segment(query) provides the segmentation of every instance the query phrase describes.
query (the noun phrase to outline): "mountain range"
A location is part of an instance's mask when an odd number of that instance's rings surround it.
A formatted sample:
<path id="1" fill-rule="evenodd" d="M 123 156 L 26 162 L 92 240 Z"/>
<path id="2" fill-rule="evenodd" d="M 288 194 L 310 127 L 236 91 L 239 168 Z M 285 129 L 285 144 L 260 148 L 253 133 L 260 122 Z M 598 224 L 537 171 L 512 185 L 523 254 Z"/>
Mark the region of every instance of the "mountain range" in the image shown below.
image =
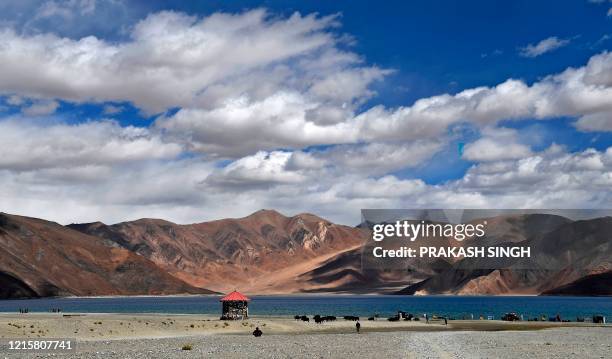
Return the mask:
<path id="1" fill-rule="evenodd" d="M 535 257 L 509 260 L 500 268 L 474 263 L 479 259 L 445 259 L 410 261 L 397 258 L 397 265 L 381 267 L 368 264 L 367 255 L 373 245 L 367 224 L 354 227 L 335 224 L 310 213 L 287 217 L 274 210 L 261 210 L 246 217 L 182 225 L 159 219 L 142 219 L 110 225 L 99 222 L 63 225 L 39 219 L 0 213 L 0 298 L 60 296 L 208 294 L 238 289 L 249 294 L 336 293 L 437 294 L 480 294 L 611 295 L 612 251 L 611 245 L 612 217 L 581 221 L 573 221 L 564 217 L 540 214 L 489 217 L 492 230 L 475 245 L 529 245 L 539 254 Z M 436 238 L 439 244 L 447 243 L 450 239 Z"/>

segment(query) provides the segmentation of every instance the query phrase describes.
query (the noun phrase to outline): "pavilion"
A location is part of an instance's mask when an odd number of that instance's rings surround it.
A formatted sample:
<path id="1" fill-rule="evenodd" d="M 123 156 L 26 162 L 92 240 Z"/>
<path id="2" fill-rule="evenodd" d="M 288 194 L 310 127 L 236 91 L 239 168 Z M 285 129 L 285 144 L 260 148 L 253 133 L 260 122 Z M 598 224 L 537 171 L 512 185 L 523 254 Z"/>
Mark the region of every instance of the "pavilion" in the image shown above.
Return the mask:
<path id="1" fill-rule="evenodd" d="M 219 300 L 222 304 L 222 313 L 221 320 L 240 320 L 248 318 L 248 303 L 250 300 L 249 298 L 239 292 L 235 290 Z"/>

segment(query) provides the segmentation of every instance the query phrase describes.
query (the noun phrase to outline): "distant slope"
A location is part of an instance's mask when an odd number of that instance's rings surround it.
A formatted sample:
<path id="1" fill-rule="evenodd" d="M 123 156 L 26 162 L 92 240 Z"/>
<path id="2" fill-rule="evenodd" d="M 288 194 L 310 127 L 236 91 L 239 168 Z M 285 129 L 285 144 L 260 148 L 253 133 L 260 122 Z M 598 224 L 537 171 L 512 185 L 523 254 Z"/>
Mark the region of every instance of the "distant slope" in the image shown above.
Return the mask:
<path id="1" fill-rule="evenodd" d="M 39 295 L 31 288 L 25 283 L 19 279 L 13 276 L 6 273 L 0 272 L 0 299 L 30 298 L 38 297 Z"/>
<path id="2" fill-rule="evenodd" d="M 584 277 L 565 285 L 545 291 L 542 295 L 556 295 L 579 296 L 612 296 L 612 271 L 596 274 L 595 274 Z"/>
<path id="3" fill-rule="evenodd" d="M 573 221 L 559 216 L 543 215 L 500 216 L 488 218 L 489 226 L 486 237 L 458 243 L 447 237 L 428 238 L 430 245 L 529 245 L 536 255 L 528 259 L 510 259 L 503 263 L 489 263 L 487 259 L 415 259 L 395 258 L 382 261 L 371 257 L 373 246 L 417 246 L 416 242 L 387 241 L 377 242 L 369 240 L 370 230 L 337 225 L 309 213 L 288 217 L 272 210 L 261 210 L 249 216 L 187 225 L 181 225 L 158 219 L 145 219 L 109 225 L 98 222 L 65 226 L 39 219 L 0 214 L 0 298 L 39 297 L 65 295 L 122 295 L 147 294 L 211 293 L 210 289 L 223 292 L 236 289 L 252 294 L 315 293 L 392 293 L 413 295 L 426 294 L 564 294 L 599 295 L 610 292 L 610 277 L 612 254 L 610 235 L 612 231 L 612 218 L 607 217 L 586 221 Z"/>
<path id="4" fill-rule="evenodd" d="M 166 273 L 149 260 L 116 245 L 104 239 L 87 235 L 55 223 L 38 219 L 5 214 L 0 214 L 0 285 L 0 298 L 35 297 L 66 295 L 88 296 L 99 295 L 171 294 L 188 293 L 212 293 L 208 290 L 194 287 Z"/>
<path id="5" fill-rule="evenodd" d="M 287 217 L 273 210 L 262 210 L 243 218 L 227 219 L 188 225 L 180 225 L 157 219 L 144 219 L 112 225 L 97 223 L 70 225 L 73 229 L 109 240 L 152 261 L 172 275 L 192 285 L 222 291 L 232 290 L 238 287 L 257 293 L 291 293 L 307 291 L 319 285 L 315 283 L 295 281 L 302 271 L 306 272 L 312 270 L 320 260 L 355 247 L 365 242 L 368 233 L 364 230 L 335 224 L 311 214 L 303 214 Z M 274 274 L 278 280 L 273 283 L 265 279 Z"/>
<path id="6" fill-rule="evenodd" d="M 607 217 L 590 220 L 571 222 L 564 222 L 555 229 L 547 233 L 530 233 L 524 241 L 514 242 L 514 245 L 531 246 L 533 254 L 532 258 L 510 259 L 498 267 L 487 266 L 486 259 L 465 259 L 456 263 L 452 268 L 403 289 L 398 294 L 526 294 L 538 294 L 559 287 L 588 275 L 612 269 L 612 244 L 609 237 L 612 232 L 612 218 Z M 517 228 L 544 228 L 536 225 L 525 226 L 521 225 Z M 551 223 L 550 219 L 539 215 L 538 219 Z M 522 221 L 534 221 L 530 216 L 525 216 Z"/>

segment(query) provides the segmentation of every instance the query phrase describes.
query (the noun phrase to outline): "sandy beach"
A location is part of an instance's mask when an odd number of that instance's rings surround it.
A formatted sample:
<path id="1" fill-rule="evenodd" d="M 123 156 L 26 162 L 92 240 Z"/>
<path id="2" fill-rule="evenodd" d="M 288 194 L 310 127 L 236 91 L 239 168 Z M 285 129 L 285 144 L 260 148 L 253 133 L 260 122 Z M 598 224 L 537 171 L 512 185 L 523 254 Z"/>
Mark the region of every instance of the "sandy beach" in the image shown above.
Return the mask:
<path id="1" fill-rule="evenodd" d="M 612 349 L 612 327 L 580 323 L 518 322 L 511 323 L 498 321 L 452 321 L 446 326 L 441 322 L 432 323 L 416 322 L 361 321 L 362 329 L 361 334 L 355 334 L 355 322 L 339 319 L 325 324 L 306 323 L 285 317 L 254 317 L 244 321 L 221 321 L 216 317 L 201 315 L 59 314 L 43 313 L 23 314 L 0 314 L 0 337 L 5 343 L 8 338 L 74 338 L 77 343 L 76 353 L 16 353 L 4 347 L 0 350 L 0 357 L 121 358 L 186 358 L 208 356 L 228 358 L 249 356 L 254 357 L 292 358 L 299 357 L 375 357 L 379 356 L 427 358 L 446 357 L 450 358 L 511 357 L 563 357 L 606 358 Z M 255 338 L 250 334 L 257 325 L 265 332 L 261 338 Z M 186 345 L 191 346 L 191 350 L 181 350 Z"/>

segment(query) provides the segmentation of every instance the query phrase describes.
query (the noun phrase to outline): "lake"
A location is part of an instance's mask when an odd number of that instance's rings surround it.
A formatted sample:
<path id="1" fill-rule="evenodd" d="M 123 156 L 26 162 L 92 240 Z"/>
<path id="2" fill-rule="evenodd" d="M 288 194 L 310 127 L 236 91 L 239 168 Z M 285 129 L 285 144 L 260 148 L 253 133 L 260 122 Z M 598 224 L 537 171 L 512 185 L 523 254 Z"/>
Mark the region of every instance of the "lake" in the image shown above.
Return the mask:
<path id="1" fill-rule="evenodd" d="M 563 319 L 575 320 L 577 316 L 590 317 L 595 314 L 604 315 L 612 319 L 612 297 L 588 297 L 516 296 L 509 297 L 497 296 L 412 296 L 362 295 L 294 295 L 292 296 L 253 296 L 249 307 L 250 315 L 292 315 L 299 314 L 312 315 L 317 314 L 342 316 L 346 315 L 369 316 L 377 313 L 383 316 L 393 315 L 399 310 L 421 315 L 425 313 L 458 318 L 477 318 L 481 315 L 492 316 L 497 319 L 506 312 L 516 312 L 524 315 L 525 319 L 542 315 L 553 316 L 559 313 Z M 53 308 L 61 308 L 65 312 L 114 313 L 133 313 L 220 314 L 219 296 L 189 296 L 185 297 L 161 296 L 159 297 L 110 297 L 88 298 L 54 298 L 15 300 L 0 300 L 0 312 L 16 312 L 21 308 L 29 308 L 30 312 L 46 312 Z"/>

